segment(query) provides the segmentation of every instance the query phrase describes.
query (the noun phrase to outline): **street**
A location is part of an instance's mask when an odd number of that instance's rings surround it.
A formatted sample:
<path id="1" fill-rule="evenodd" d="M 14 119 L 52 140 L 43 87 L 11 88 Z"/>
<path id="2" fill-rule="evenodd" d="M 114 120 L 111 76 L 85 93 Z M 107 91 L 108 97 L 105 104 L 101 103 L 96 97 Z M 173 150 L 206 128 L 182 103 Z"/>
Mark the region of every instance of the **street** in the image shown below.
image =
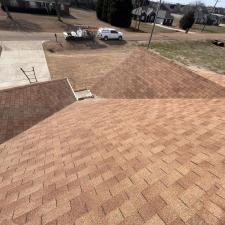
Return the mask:
<path id="1" fill-rule="evenodd" d="M 185 40 L 214 40 L 214 39 L 218 40 L 223 39 L 225 38 L 225 34 L 221 33 L 193 33 L 187 34 L 179 32 L 174 32 L 176 33 L 158 33 L 154 34 L 153 39 L 153 41 L 164 41 Z M 7 41 L 34 40 L 55 40 L 55 33 L 41 32 L 23 32 L 5 31 L 1 31 L 0 36 L 0 41 Z M 147 43 L 150 34 L 146 33 L 132 32 L 125 31 L 124 34 L 124 39 L 127 41 L 146 41 Z M 57 33 L 58 39 L 59 41 L 63 39 L 63 37 L 62 33 Z"/>

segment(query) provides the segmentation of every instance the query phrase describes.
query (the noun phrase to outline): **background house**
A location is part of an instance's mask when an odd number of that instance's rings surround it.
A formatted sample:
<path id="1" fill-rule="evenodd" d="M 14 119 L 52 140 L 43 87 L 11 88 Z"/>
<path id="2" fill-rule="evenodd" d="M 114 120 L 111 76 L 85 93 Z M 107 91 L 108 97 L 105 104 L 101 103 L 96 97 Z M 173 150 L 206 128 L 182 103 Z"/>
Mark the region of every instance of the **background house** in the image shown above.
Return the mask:
<path id="1" fill-rule="evenodd" d="M 212 13 L 207 13 L 196 11 L 195 14 L 195 23 L 198 24 L 203 24 L 219 26 L 224 21 L 225 17 L 224 15 Z"/>
<path id="2" fill-rule="evenodd" d="M 167 8 L 163 5 L 162 5 L 158 13 L 158 17 L 156 19 L 156 23 L 159 24 L 165 25 L 168 26 L 172 26 L 174 19 L 174 17 L 172 16 L 170 11 L 166 9 Z"/>
<path id="3" fill-rule="evenodd" d="M 211 13 L 209 14 L 211 19 L 213 22 L 212 23 L 213 25 L 217 25 L 217 26 L 221 24 L 225 17 L 224 15 L 213 13 Z"/>
<path id="4" fill-rule="evenodd" d="M 181 14 L 183 13 L 185 6 L 185 5 L 179 3 L 175 4 L 167 3 L 163 3 L 163 4 L 167 9 L 168 10 L 172 13 Z"/>
<path id="5" fill-rule="evenodd" d="M 28 12 L 37 13 L 56 14 L 55 0 L 8 0 L 7 3 L 9 10 L 12 11 Z M 60 2 L 60 6 L 61 14 L 64 15 L 69 15 L 70 0 L 62 0 L 58 2 Z"/>
<path id="6" fill-rule="evenodd" d="M 210 14 L 206 13 L 205 13 L 201 11 L 196 11 L 195 14 L 195 23 L 198 24 L 207 24 L 208 15 Z"/>
<path id="7" fill-rule="evenodd" d="M 150 22 L 150 23 L 154 22 L 156 14 L 157 4 L 151 5 L 151 4 L 136 8 L 132 11 L 132 14 L 134 19 L 138 19 L 140 18 L 142 22 Z M 174 19 L 169 10 L 162 4 L 158 13 L 158 17 L 156 19 L 156 23 L 159 24 L 170 26 L 172 26 Z"/>
<path id="8" fill-rule="evenodd" d="M 218 14 L 225 15 L 225 8 L 219 7 L 217 7 L 214 9 L 214 13 Z M 211 6 L 206 8 L 208 9 L 209 13 L 213 13 L 213 7 Z"/>

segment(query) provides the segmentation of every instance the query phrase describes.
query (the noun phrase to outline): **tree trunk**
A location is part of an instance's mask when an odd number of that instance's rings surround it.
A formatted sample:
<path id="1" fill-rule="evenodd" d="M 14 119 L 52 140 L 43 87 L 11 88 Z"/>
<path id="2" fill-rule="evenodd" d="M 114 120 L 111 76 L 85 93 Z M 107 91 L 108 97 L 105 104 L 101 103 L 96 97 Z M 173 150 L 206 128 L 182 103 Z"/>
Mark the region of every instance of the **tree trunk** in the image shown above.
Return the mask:
<path id="1" fill-rule="evenodd" d="M 12 19 L 12 17 L 8 9 L 8 7 L 6 3 L 6 0 L 1 0 L 1 2 L 4 8 L 8 18 Z"/>
<path id="2" fill-rule="evenodd" d="M 136 29 L 140 30 L 140 25 L 142 21 L 141 22 L 142 18 L 143 9 L 145 2 L 145 0 L 143 0 L 141 4 L 141 14 L 139 18 L 138 24 L 138 28 Z M 146 15 L 147 17 L 147 14 Z"/>
<path id="3" fill-rule="evenodd" d="M 55 0 L 56 13 L 57 15 L 58 21 L 61 21 L 61 15 L 60 8 L 60 4 L 59 0 Z"/>

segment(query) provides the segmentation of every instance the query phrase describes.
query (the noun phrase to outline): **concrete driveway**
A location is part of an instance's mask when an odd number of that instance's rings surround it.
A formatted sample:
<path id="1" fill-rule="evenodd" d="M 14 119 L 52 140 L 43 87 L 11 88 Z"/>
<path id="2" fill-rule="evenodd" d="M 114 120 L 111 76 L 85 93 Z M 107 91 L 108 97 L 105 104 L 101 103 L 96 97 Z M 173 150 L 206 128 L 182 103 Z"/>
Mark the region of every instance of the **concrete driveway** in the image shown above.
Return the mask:
<path id="1" fill-rule="evenodd" d="M 38 82 L 42 81 L 46 81 L 51 79 L 44 52 L 41 41 L 2 41 L 0 44 L 2 48 L 2 52 L 0 58 L 0 89 L 3 89 L 22 85 L 29 84 L 28 80 L 21 70 L 20 67 L 27 71 L 31 70 L 33 66 L 35 69 L 36 75 Z"/>

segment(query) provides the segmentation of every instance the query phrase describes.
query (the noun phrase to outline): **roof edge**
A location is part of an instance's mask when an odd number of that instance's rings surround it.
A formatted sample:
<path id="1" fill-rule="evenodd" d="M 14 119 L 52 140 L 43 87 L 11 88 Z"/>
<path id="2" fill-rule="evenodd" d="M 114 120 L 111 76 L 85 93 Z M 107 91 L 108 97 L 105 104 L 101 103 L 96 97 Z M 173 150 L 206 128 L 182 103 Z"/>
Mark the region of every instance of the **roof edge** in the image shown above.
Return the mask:
<path id="1" fill-rule="evenodd" d="M 39 82 L 36 83 L 23 85 L 19 86 L 13 87 L 2 89 L 1 88 L 0 93 L 3 92 L 14 90 L 21 89 L 25 87 L 34 86 L 40 85 L 41 84 L 45 84 L 53 82 L 56 82 L 62 80 L 66 80 L 68 82 L 69 86 L 71 86 L 68 80 L 68 78 L 61 78 L 63 79 L 58 79 L 45 81 Z"/>

